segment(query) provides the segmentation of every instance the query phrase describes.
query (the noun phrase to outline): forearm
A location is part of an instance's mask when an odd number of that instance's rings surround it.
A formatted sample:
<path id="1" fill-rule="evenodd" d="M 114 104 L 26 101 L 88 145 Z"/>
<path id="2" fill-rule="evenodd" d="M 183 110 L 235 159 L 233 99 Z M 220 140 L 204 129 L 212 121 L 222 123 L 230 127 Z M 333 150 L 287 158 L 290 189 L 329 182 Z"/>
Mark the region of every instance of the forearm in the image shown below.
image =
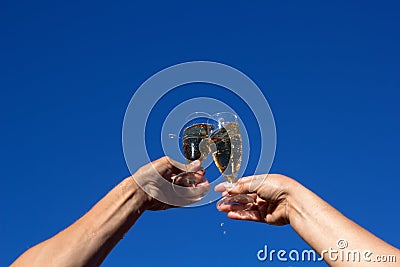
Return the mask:
<path id="1" fill-rule="evenodd" d="M 53 237 L 37 245 L 24 253 L 14 262 L 12 266 L 98 266 L 117 243 L 136 221 L 147 207 L 148 203 L 147 195 L 140 189 L 132 178 L 127 178 L 114 188 L 104 197 L 88 212 L 73 224 Z"/>
<path id="2" fill-rule="evenodd" d="M 345 252 L 350 250 L 364 252 L 368 250 L 374 253 L 369 257 L 372 259 L 377 255 L 396 255 L 398 265 L 400 258 L 399 250 L 389 245 L 346 217 L 312 192 L 296 182 L 294 182 L 288 194 L 288 213 L 290 224 L 299 235 L 313 248 L 320 254 L 323 253 L 324 259 L 332 266 L 352 266 L 369 265 L 373 266 L 373 262 L 368 263 L 361 258 L 360 262 L 356 261 L 341 261 L 338 253 L 338 260 L 332 261 L 327 252 L 322 252 L 331 248 L 338 251 L 342 250 L 338 245 L 338 240 L 345 240 L 348 246 L 343 250 Z M 385 264 L 390 267 L 390 262 Z M 344 254 L 346 258 L 348 254 Z M 332 257 L 335 258 L 335 253 Z"/>

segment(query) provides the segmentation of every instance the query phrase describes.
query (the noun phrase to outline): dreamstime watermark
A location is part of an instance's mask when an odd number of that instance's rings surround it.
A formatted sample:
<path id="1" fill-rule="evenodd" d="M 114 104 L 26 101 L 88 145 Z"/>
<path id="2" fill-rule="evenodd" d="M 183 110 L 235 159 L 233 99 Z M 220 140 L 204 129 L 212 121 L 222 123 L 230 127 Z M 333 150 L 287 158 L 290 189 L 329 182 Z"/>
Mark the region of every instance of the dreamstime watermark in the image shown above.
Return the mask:
<path id="1" fill-rule="evenodd" d="M 393 263 L 397 262 L 397 259 L 395 255 L 376 255 L 370 250 L 348 249 L 348 243 L 344 238 L 337 241 L 337 248 L 329 248 L 325 250 L 322 250 L 319 256 L 314 250 L 310 249 L 301 250 L 293 249 L 288 251 L 283 249 L 277 250 L 268 248 L 268 244 L 263 246 L 265 247 L 257 252 L 257 259 L 260 261 L 276 261 L 285 262 L 289 261 L 294 262 L 316 262 L 324 260 L 334 262 L 362 262 Z"/>

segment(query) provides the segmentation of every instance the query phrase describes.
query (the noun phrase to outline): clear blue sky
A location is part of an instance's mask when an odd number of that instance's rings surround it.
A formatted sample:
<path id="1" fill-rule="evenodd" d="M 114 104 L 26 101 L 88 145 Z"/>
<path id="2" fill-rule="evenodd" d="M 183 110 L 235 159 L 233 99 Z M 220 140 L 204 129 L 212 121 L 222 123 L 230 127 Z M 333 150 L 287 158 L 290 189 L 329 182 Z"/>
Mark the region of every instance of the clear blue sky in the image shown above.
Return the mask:
<path id="1" fill-rule="evenodd" d="M 349 217 L 393 245 L 400 247 L 398 192 L 399 188 L 400 114 L 400 22 L 398 1 L 269 1 L 235 4 L 230 1 L 204 1 L 192 3 L 171 1 L 147 2 L 141 5 L 128 1 L 13 1 L 8 0 L 0 2 L 0 164 L 1 168 L 0 207 L 0 266 L 8 265 L 24 250 L 60 231 L 82 215 L 111 188 L 129 174 L 122 154 L 121 131 L 125 109 L 137 87 L 150 76 L 164 68 L 182 62 L 196 60 L 210 60 L 228 64 L 244 72 L 258 84 L 267 98 L 275 117 L 278 138 L 276 157 L 271 171 L 290 175 L 306 185 Z M 247 222 L 228 221 L 211 205 L 195 208 L 145 213 L 105 261 L 103 266 L 160 266 L 218 266 L 324 266 L 323 263 L 298 263 L 258 262 L 256 254 L 265 244 L 274 249 L 305 249 L 309 248 L 289 226 L 277 227 Z M 224 229 L 218 225 L 225 221 Z"/>

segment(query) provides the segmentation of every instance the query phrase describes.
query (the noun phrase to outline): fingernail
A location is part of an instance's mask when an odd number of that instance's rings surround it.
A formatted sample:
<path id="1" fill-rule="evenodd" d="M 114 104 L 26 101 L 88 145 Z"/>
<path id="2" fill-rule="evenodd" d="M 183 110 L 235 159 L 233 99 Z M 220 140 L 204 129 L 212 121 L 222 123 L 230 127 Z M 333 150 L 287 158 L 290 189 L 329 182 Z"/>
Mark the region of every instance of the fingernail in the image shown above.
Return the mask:
<path id="1" fill-rule="evenodd" d="M 214 187 L 214 190 L 217 192 L 222 192 L 226 190 L 224 186 L 224 183 L 221 183 L 217 185 Z"/>
<path id="2" fill-rule="evenodd" d="M 201 165 L 201 162 L 198 160 L 196 160 L 192 162 L 191 161 L 190 165 L 195 166 Z"/>

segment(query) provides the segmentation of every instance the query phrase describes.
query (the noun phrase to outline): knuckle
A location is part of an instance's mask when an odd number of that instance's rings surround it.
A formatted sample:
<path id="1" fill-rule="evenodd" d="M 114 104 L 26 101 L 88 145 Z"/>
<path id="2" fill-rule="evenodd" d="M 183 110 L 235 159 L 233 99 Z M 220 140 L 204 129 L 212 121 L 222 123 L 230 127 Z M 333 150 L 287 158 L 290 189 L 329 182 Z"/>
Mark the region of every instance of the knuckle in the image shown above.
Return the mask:
<path id="1" fill-rule="evenodd" d="M 167 164 L 171 164 L 171 158 L 169 156 L 165 156 L 159 159 L 162 163 Z"/>
<path id="2" fill-rule="evenodd" d="M 165 156 L 156 161 L 156 163 L 167 166 L 169 168 L 171 168 L 173 166 L 172 161 L 172 160 L 169 156 Z"/>

